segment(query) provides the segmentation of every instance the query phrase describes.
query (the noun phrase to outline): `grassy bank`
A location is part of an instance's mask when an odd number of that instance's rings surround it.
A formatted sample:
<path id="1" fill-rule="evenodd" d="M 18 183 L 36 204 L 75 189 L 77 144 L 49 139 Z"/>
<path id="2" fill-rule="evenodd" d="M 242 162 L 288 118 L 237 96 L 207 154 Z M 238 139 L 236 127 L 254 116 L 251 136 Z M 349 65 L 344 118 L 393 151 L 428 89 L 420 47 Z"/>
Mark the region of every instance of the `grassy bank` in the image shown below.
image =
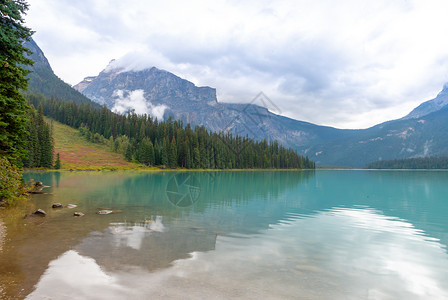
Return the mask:
<path id="1" fill-rule="evenodd" d="M 111 151 L 107 145 L 91 143 L 81 136 L 78 130 L 72 128 L 55 121 L 53 121 L 53 133 L 55 149 L 55 154 L 60 153 L 61 169 L 70 170 L 119 170 L 134 169 L 139 167 L 140 165 L 126 161 L 122 155 Z"/>
<path id="2" fill-rule="evenodd" d="M 52 122 L 54 145 L 54 151 L 55 155 L 59 152 L 61 163 L 61 170 L 88 171 L 123 171 L 127 170 L 150 171 L 224 171 L 228 170 L 235 171 L 265 171 L 272 170 L 279 171 L 283 170 L 292 171 L 300 169 L 208 169 L 189 169 L 179 168 L 173 169 L 157 167 L 148 167 L 141 164 L 129 162 L 124 159 L 123 155 L 111 151 L 107 145 L 94 143 L 88 141 L 82 136 L 78 130 L 50 119 L 46 118 L 46 122 Z M 35 171 L 55 171 L 52 169 L 36 168 L 27 170 Z"/>

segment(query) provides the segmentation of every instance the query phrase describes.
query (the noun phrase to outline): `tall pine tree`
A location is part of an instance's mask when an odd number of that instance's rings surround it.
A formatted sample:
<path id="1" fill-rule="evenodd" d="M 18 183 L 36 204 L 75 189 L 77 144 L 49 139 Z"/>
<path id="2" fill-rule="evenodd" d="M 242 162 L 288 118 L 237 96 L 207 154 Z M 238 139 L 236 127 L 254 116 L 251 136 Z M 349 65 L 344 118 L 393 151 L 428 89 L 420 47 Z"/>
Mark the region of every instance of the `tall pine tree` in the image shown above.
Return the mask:
<path id="1" fill-rule="evenodd" d="M 170 168 L 176 168 L 177 166 L 177 149 L 175 137 L 173 135 L 173 137 L 169 146 L 168 155 L 168 164 Z"/>
<path id="2" fill-rule="evenodd" d="M 57 153 L 57 157 L 54 165 L 54 169 L 60 169 L 61 167 L 60 155 L 61 154 Z"/>
<path id="3" fill-rule="evenodd" d="M 0 1 L 0 92 L 0 155 L 4 156 L 12 162 L 19 163 L 26 153 L 27 119 L 26 113 L 27 105 L 24 97 L 20 94 L 20 90 L 26 90 L 28 83 L 26 76 L 30 73 L 22 67 L 33 64 L 32 60 L 25 57 L 25 53 L 31 54 L 29 50 L 23 46 L 23 42 L 30 39 L 32 33 L 30 29 L 24 26 L 23 16 L 28 8 L 28 4 L 22 0 Z"/>

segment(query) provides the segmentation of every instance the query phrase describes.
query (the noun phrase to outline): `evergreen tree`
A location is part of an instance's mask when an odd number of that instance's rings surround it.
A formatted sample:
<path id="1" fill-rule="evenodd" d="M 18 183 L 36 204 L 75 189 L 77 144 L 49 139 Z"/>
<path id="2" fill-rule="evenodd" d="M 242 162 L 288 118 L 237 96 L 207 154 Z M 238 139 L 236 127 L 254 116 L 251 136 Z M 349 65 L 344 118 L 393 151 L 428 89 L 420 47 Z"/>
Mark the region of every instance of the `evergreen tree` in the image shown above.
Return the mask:
<path id="1" fill-rule="evenodd" d="M 215 169 L 215 150 L 214 152 L 213 148 L 211 148 L 210 153 L 210 161 L 209 166 L 211 169 Z"/>
<path id="2" fill-rule="evenodd" d="M 43 134 L 42 133 L 41 148 L 41 165 L 42 167 L 51 168 L 53 167 L 53 162 L 54 150 L 50 127 L 46 122 L 43 126 L 42 130 Z"/>
<path id="3" fill-rule="evenodd" d="M 166 147 L 162 147 L 161 152 L 161 164 L 166 167 L 166 165 L 167 167 L 169 162 L 168 157 L 168 153 L 167 155 L 168 148 Z"/>
<path id="4" fill-rule="evenodd" d="M 126 148 L 125 153 L 124 155 L 126 160 L 128 161 L 132 161 L 132 152 L 131 145 L 132 144 L 128 143 Z"/>
<path id="5" fill-rule="evenodd" d="M 187 169 L 193 168 L 192 164 L 193 162 L 191 154 L 190 146 L 189 148 L 187 144 L 186 146 L 186 150 L 184 151 L 186 151 L 185 155 L 186 161 L 184 167 L 189 168 Z"/>
<path id="6" fill-rule="evenodd" d="M 173 135 L 173 137 L 170 144 L 168 154 L 168 164 L 170 168 L 176 168 L 177 166 L 177 150 L 176 141 L 174 137 Z"/>
<path id="7" fill-rule="evenodd" d="M 139 147 L 138 156 L 138 161 L 143 164 L 148 165 L 154 164 L 154 150 L 153 146 L 151 142 L 148 138 L 144 138 L 140 143 Z"/>
<path id="8" fill-rule="evenodd" d="M 30 73 L 22 67 L 33 64 L 32 60 L 25 57 L 25 53 L 31 54 L 29 50 L 23 46 L 23 42 L 30 39 L 32 33 L 30 29 L 24 26 L 23 16 L 28 8 L 28 4 L 22 0 L 11 0 L 9 1 L 1 1 L 0 6 L 0 111 L 0 155 L 6 157 L 11 161 L 15 163 L 19 163 L 26 153 L 27 119 L 26 113 L 27 105 L 25 100 L 19 91 L 27 89 L 28 82 L 26 76 Z"/>
<path id="9" fill-rule="evenodd" d="M 147 164 L 150 165 L 154 165 L 155 163 L 155 152 L 154 147 L 151 141 L 149 139 L 148 144 L 148 150 L 147 148 L 149 160 Z"/>
<path id="10" fill-rule="evenodd" d="M 42 105 L 39 106 L 37 113 L 32 106 L 29 111 L 28 116 L 29 121 L 28 126 L 29 135 L 28 136 L 28 153 L 23 162 L 24 167 L 30 168 L 37 167 L 42 167 L 51 168 L 53 163 L 53 155 L 54 149 L 51 126 L 44 121 Z"/>
<path id="11" fill-rule="evenodd" d="M 38 167 L 40 163 L 40 148 L 36 120 L 34 108 L 29 111 L 29 117 L 28 130 L 29 134 L 28 139 L 28 153 L 24 160 L 24 167 L 29 168 Z"/>
<path id="12" fill-rule="evenodd" d="M 146 136 L 145 131 L 145 126 L 144 122 L 141 122 L 139 134 L 139 139 L 142 139 Z"/>
<path id="13" fill-rule="evenodd" d="M 137 161 L 141 163 L 145 164 L 148 159 L 146 149 L 146 145 L 145 141 L 142 141 L 139 145 L 137 157 Z"/>
<path id="14" fill-rule="evenodd" d="M 39 149 L 35 151 L 43 159 L 48 151 L 40 141 L 48 140 L 51 133 L 51 127 L 45 127 L 43 113 L 73 127 L 79 127 L 80 132 L 87 138 L 109 145 L 113 151 L 124 155 L 127 160 L 135 160 L 148 165 L 171 167 L 226 169 L 237 168 L 300 168 L 311 169 L 315 168 L 314 162 L 305 157 L 298 155 L 295 150 L 281 146 L 277 142 L 255 141 L 246 137 L 234 136 L 230 134 L 208 132 L 203 126 L 196 126 L 193 131 L 189 125 L 184 126 L 182 122 L 170 120 L 163 122 L 154 121 L 146 116 L 128 115 L 118 115 L 104 108 L 100 109 L 87 105 L 78 105 L 72 102 L 28 94 L 31 105 L 42 104 L 30 119 L 30 126 L 36 129 Z M 34 135 L 33 132 L 30 136 L 30 143 Z M 116 138 L 111 134 L 115 130 Z M 31 156 L 28 164 L 32 164 Z M 46 134 L 49 129 L 50 135 Z"/>
<path id="15" fill-rule="evenodd" d="M 156 138 L 154 145 L 154 165 L 161 165 L 161 158 L 159 144 L 157 139 Z"/>
<path id="16" fill-rule="evenodd" d="M 201 168 L 201 161 L 199 149 L 197 147 L 193 149 L 193 168 Z"/>
<path id="17" fill-rule="evenodd" d="M 56 160 L 54 165 L 54 169 L 60 169 L 61 167 L 60 155 L 58 152 L 57 155 Z"/>

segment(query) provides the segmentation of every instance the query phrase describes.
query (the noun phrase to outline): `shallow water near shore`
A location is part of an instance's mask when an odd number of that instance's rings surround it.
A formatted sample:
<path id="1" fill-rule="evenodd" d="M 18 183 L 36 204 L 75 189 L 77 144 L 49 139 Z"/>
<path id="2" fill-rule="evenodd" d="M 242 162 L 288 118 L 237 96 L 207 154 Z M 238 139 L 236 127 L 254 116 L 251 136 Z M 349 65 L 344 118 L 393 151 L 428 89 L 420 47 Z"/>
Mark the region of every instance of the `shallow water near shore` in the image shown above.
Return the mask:
<path id="1" fill-rule="evenodd" d="M 43 218 L 19 218 L 9 224 L 0 256 L 0 299 L 137 299 L 160 298 L 167 299 L 190 298 L 221 299 L 235 298 L 256 299 L 444 299 L 448 298 L 448 172 L 423 171 L 349 171 L 175 172 L 138 173 L 134 172 L 54 172 L 26 173 L 26 178 L 32 178 L 52 187 L 43 190 L 49 194 L 32 195 L 33 208 L 43 208 L 48 214 Z M 76 204 L 76 208 L 51 209 L 51 204 Z M 98 215 L 98 210 L 113 210 L 112 214 Z M 75 211 L 84 212 L 84 217 L 73 217 Z"/>

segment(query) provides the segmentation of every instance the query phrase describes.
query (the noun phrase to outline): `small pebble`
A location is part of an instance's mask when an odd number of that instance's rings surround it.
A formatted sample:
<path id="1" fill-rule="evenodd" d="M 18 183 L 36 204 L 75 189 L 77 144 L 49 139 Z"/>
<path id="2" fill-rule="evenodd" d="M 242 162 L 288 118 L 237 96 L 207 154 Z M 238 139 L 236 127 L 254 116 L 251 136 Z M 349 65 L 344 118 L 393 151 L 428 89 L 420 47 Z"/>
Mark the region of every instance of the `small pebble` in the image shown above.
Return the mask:
<path id="1" fill-rule="evenodd" d="M 102 215 L 109 214 L 110 214 L 114 211 L 110 210 L 101 210 L 96 213 Z"/>

